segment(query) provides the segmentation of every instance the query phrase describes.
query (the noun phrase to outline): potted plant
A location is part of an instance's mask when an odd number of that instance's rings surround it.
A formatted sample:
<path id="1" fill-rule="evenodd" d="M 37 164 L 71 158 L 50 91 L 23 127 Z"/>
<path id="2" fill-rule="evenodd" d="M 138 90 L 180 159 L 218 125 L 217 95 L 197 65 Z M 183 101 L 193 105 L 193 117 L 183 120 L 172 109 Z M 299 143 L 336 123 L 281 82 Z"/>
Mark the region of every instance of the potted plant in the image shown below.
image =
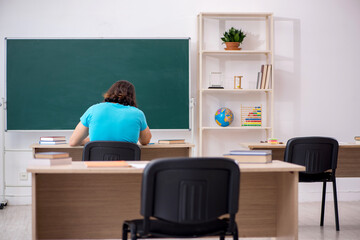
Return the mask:
<path id="1" fill-rule="evenodd" d="M 226 30 L 221 39 L 226 45 L 225 51 L 226 50 L 241 50 L 241 48 L 239 48 L 239 46 L 243 41 L 246 36 L 246 34 L 240 29 L 236 29 L 233 27 L 231 27 L 227 32 Z"/>

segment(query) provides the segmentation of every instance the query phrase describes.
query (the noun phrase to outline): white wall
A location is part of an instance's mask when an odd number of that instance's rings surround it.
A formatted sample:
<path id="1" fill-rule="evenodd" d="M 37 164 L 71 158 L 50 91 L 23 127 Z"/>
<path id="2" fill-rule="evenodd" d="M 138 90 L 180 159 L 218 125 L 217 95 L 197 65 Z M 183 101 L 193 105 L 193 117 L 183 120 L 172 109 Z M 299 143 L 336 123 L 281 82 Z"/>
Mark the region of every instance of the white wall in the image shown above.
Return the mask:
<path id="1" fill-rule="evenodd" d="M 61 38 L 68 37 L 191 37 L 192 87 L 192 97 L 196 96 L 197 56 L 196 52 L 197 34 L 197 13 L 202 12 L 274 12 L 275 48 L 275 77 L 276 81 L 275 94 L 275 137 L 283 141 L 295 136 L 316 135 L 332 136 L 342 142 L 353 142 L 353 137 L 360 134 L 360 105 L 358 99 L 360 84 L 358 71 L 360 66 L 360 0 L 304 0 L 300 1 L 262 0 L 245 1 L 241 0 L 154 0 L 150 1 L 118 0 L 0 0 L 0 38 L 11 37 L 24 37 L 28 38 L 45 37 Z M 13 186 L 7 188 L 7 198 L 11 204 L 30 203 L 30 181 L 19 181 L 19 173 L 26 170 L 26 158 L 32 157 L 30 152 L 15 153 L 11 152 L 6 154 L 6 184 Z M 48 133 L 6 133 L 6 145 L 8 149 L 15 148 L 27 149 L 30 144 L 37 141 L 40 136 Z M 360 200 L 360 179 L 341 179 L 338 184 L 340 200 Z M 321 187 L 316 186 L 300 185 L 300 201 L 318 200 Z M 153 132 L 154 140 L 165 137 L 191 137 L 188 132 Z M 4 97 L 4 75 L 0 73 L 0 97 Z M 0 72 L 4 73 L 4 56 L 0 60 Z M 4 54 L 4 41 L 0 41 L 0 53 Z M 71 132 L 54 132 L 50 134 L 64 134 L 69 137 Z M 0 137 L 0 147 L 4 141 Z"/>

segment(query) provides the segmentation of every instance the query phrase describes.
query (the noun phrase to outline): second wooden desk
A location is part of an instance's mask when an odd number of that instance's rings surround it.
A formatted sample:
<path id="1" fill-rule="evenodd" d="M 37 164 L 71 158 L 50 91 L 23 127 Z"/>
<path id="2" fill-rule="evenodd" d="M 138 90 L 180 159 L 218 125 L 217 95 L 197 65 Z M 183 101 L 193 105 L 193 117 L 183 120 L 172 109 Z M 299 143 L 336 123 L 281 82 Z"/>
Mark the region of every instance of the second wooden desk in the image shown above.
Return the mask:
<path id="1" fill-rule="evenodd" d="M 191 152 L 194 145 L 186 143 L 184 144 L 153 144 L 144 146 L 140 145 L 141 151 L 141 160 L 145 161 L 152 160 L 157 158 L 172 157 L 191 157 Z M 74 161 L 81 161 L 83 152 L 83 146 L 70 147 L 69 144 L 49 145 L 32 144 L 31 147 L 33 151 L 33 154 L 40 152 L 58 151 L 59 152 L 68 152 Z"/>
<path id="2" fill-rule="evenodd" d="M 338 164 L 336 172 L 336 177 L 360 177 L 360 144 L 339 144 L 338 159 Z M 242 143 L 241 146 L 247 147 L 251 150 L 272 150 L 272 159 L 277 159 L 284 160 L 284 155 L 286 144 L 280 144 L 258 143 Z"/>

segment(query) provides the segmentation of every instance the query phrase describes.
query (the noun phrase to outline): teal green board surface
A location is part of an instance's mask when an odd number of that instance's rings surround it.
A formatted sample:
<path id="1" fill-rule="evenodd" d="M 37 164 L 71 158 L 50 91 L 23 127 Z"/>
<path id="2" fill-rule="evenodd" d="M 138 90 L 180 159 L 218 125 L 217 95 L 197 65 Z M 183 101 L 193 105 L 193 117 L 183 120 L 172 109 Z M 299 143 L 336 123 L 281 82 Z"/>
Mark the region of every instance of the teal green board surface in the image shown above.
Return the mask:
<path id="1" fill-rule="evenodd" d="M 74 129 L 82 114 L 92 105 L 103 101 L 103 95 L 113 83 L 119 80 L 128 80 L 135 85 L 138 108 L 145 112 L 150 129 L 189 129 L 189 39 L 7 39 L 6 44 L 6 74 L 7 130 L 51 130 Z"/>

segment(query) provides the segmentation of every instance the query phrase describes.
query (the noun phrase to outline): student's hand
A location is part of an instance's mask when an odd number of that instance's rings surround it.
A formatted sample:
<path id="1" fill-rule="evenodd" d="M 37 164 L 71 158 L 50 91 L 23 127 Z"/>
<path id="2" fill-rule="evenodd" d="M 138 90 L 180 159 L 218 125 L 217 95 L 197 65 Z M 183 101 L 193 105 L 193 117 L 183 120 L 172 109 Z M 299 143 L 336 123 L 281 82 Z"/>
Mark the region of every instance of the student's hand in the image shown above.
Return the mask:
<path id="1" fill-rule="evenodd" d="M 152 135 L 148 126 L 147 128 L 140 132 L 139 141 L 142 145 L 146 145 L 150 142 Z"/>
<path id="2" fill-rule="evenodd" d="M 90 141 L 89 137 L 87 137 L 81 142 L 81 146 L 83 146 Z"/>

